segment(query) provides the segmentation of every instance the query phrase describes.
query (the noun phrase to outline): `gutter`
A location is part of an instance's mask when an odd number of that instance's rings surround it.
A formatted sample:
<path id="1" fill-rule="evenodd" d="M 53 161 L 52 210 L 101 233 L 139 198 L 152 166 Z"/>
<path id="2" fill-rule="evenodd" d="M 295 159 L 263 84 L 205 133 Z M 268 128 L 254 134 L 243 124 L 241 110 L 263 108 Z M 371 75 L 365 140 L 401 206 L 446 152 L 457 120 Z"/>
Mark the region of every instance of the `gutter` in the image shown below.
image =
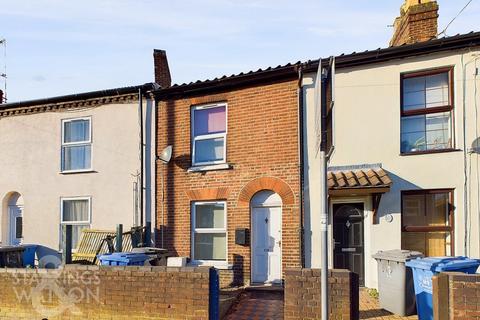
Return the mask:
<path id="1" fill-rule="evenodd" d="M 346 55 L 343 54 L 335 57 L 337 68 L 343 68 L 359 66 L 368 64 L 384 62 L 392 60 L 413 57 L 421 55 L 443 52 L 480 46 L 480 32 L 472 32 L 468 34 L 432 40 L 409 45 L 379 49 L 357 53 L 356 52 Z M 304 72 L 312 72 L 317 71 L 319 60 L 305 62 L 305 67 Z M 324 61 L 321 66 L 327 66 L 329 61 Z"/>
<path id="2" fill-rule="evenodd" d="M 144 83 L 146 84 L 135 86 L 118 88 L 95 91 L 88 92 L 75 94 L 52 97 L 32 100 L 22 101 L 12 103 L 2 104 L 0 106 L 0 110 L 7 109 L 11 109 L 39 105 L 52 104 L 75 101 L 85 100 L 106 97 L 117 96 L 129 94 L 135 94 L 140 90 L 144 91 L 157 90 L 158 86 L 153 83 Z"/>

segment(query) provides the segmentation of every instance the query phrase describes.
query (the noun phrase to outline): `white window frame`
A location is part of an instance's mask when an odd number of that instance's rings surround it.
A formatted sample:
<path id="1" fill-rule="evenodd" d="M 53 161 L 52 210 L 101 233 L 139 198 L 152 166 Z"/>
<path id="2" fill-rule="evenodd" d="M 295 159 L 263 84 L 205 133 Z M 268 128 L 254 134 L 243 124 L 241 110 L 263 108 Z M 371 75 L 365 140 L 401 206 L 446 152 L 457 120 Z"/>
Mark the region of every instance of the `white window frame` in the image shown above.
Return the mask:
<path id="1" fill-rule="evenodd" d="M 59 245 L 59 249 L 62 250 L 61 243 L 62 245 L 63 231 L 63 225 L 84 225 L 89 227 L 87 228 L 91 228 L 92 212 L 92 205 L 91 196 L 84 196 L 80 197 L 61 197 L 60 200 L 60 228 L 59 233 L 60 231 L 59 241 L 60 239 Z M 63 217 L 64 201 L 72 201 L 75 200 L 88 200 L 88 221 L 63 221 Z M 76 249 L 72 248 L 72 252 L 76 252 Z"/>
<path id="2" fill-rule="evenodd" d="M 93 163 L 92 131 L 92 120 L 91 115 L 87 117 L 81 117 L 65 119 L 62 119 L 61 124 L 61 157 L 60 169 L 62 173 L 68 173 L 85 172 L 92 171 Z M 64 170 L 64 147 L 73 146 L 87 146 L 90 145 L 90 167 L 88 168 L 72 170 Z M 77 121 L 80 120 L 85 120 L 89 122 L 89 140 L 72 142 L 65 142 L 65 124 L 69 122 Z"/>
<path id="3" fill-rule="evenodd" d="M 214 265 L 224 266 L 228 263 L 228 248 L 227 215 L 227 201 L 194 201 L 191 205 L 191 255 L 192 263 L 196 265 L 209 265 L 216 266 Z M 195 242 L 195 233 L 204 233 L 208 234 L 215 233 L 225 233 L 226 249 L 225 256 L 225 260 L 194 260 Z M 220 204 L 224 206 L 224 221 L 225 223 L 224 228 L 202 228 L 197 230 L 195 227 L 196 211 L 196 205 L 218 205 Z"/>
<path id="4" fill-rule="evenodd" d="M 92 213 L 91 202 L 91 196 L 85 196 L 81 197 L 63 197 L 60 199 L 61 203 L 60 204 L 61 208 L 60 212 L 61 216 L 60 217 L 60 221 L 62 225 L 66 224 L 67 225 L 91 225 L 91 217 Z M 88 220 L 84 221 L 78 221 L 74 222 L 70 221 L 64 221 L 63 219 L 64 203 L 66 201 L 74 201 L 76 200 L 88 200 Z"/>
<path id="5" fill-rule="evenodd" d="M 228 118 L 228 107 L 227 103 L 217 103 L 215 104 L 204 105 L 196 106 L 192 107 L 191 112 L 191 130 L 192 152 L 192 165 L 195 166 L 222 164 L 226 163 L 227 147 Z M 213 108 L 217 108 L 218 107 L 225 107 L 225 133 L 220 133 L 210 134 L 195 136 L 194 132 L 195 118 L 195 111 Z M 224 152 L 222 160 L 202 162 L 195 162 L 195 145 L 196 141 L 214 139 L 216 138 L 223 138 L 224 144 Z"/>

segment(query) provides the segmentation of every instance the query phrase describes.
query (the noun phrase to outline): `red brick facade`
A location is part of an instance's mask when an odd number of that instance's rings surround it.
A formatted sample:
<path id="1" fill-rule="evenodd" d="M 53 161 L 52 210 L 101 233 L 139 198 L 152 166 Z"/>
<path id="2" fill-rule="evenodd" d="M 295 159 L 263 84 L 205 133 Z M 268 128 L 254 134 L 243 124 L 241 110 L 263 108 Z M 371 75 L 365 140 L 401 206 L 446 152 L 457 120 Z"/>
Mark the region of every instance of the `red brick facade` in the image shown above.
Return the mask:
<path id="1" fill-rule="evenodd" d="M 251 228 L 249 200 L 257 192 L 263 190 L 272 190 L 279 194 L 283 201 L 282 212 L 282 269 L 301 266 L 301 230 L 299 206 L 300 174 L 298 136 L 298 88 L 296 80 L 286 81 L 232 90 L 228 92 L 197 96 L 182 97 L 177 99 L 166 98 L 158 102 L 157 153 L 167 145 L 173 145 L 173 159 L 167 167 L 159 163 L 156 169 L 165 171 L 165 246 L 173 253 L 180 256 L 190 256 L 191 232 L 191 201 L 200 200 L 225 200 L 227 204 L 227 213 L 228 263 L 233 265 L 236 283 L 248 283 L 250 279 L 250 246 L 235 245 L 235 228 Z M 191 165 L 191 146 L 190 113 L 192 106 L 214 102 L 226 102 L 228 106 L 227 163 L 231 165 L 231 169 L 200 172 L 187 172 Z M 157 179 L 157 228 L 161 230 L 162 218 L 162 191 L 161 179 Z"/>

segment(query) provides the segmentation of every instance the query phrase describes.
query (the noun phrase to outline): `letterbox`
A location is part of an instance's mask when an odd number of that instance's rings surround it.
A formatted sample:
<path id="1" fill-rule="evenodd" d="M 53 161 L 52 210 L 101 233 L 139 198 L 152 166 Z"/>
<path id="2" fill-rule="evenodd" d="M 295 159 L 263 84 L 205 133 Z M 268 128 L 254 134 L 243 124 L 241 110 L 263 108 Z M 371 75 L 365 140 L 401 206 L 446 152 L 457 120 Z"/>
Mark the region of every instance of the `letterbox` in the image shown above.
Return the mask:
<path id="1" fill-rule="evenodd" d="M 240 245 L 246 246 L 249 245 L 249 230 L 246 228 L 239 228 L 235 230 L 235 244 Z"/>

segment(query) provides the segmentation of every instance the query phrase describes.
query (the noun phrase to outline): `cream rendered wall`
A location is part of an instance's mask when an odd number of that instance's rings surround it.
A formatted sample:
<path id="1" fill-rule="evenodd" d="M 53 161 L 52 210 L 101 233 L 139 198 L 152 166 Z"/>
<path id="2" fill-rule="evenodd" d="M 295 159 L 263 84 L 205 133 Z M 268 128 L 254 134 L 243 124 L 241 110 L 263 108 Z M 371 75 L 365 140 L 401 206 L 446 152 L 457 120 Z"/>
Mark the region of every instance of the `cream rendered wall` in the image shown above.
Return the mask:
<path id="1" fill-rule="evenodd" d="M 53 249 L 59 249 L 60 221 L 60 198 L 65 197 L 91 196 L 91 228 L 113 230 L 117 224 L 122 223 L 125 230 L 133 225 L 133 196 L 132 185 L 135 180 L 134 176 L 140 169 L 138 104 L 134 102 L 129 104 L 112 104 L 86 109 L 75 109 L 58 112 L 47 112 L 29 115 L 0 118 L 0 200 L 3 201 L 1 237 L 3 244 L 8 240 L 8 220 L 5 203 L 8 199 L 9 193 L 16 191 L 22 195 L 24 200 L 23 227 L 24 243 L 37 243 Z M 61 132 L 61 120 L 75 117 L 91 117 L 92 131 L 92 162 L 93 172 L 73 174 L 60 174 Z M 146 197 L 150 202 L 152 190 Z"/>
<path id="2" fill-rule="evenodd" d="M 334 140 L 335 148 L 329 166 L 382 163 L 383 167 L 389 174 L 393 181 L 391 191 L 383 195 L 379 210 L 379 225 L 372 224 L 370 214 L 365 218 L 366 264 L 366 286 L 377 287 L 376 262 L 370 256 L 379 250 L 398 249 L 401 245 L 400 191 L 415 189 L 454 188 L 455 206 L 455 254 L 480 257 L 479 223 L 480 219 L 477 173 L 479 169 L 478 155 L 468 153 L 471 144 L 478 135 L 479 120 L 475 113 L 475 93 L 474 86 L 475 62 L 480 67 L 480 61 L 475 61 L 479 50 L 471 52 L 450 52 L 423 56 L 345 69 L 337 69 L 336 81 L 334 124 Z M 454 66 L 454 131 L 455 147 L 459 151 L 424 155 L 400 156 L 400 73 Z M 467 252 L 464 248 L 465 231 L 464 198 L 464 168 L 467 168 L 469 202 Z M 304 109 L 313 114 L 313 88 L 307 84 L 316 76 L 308 73 L 304 79 L 304 91 L 306 95 Z M 311 257 L 311 265 L 318 265 L 319 261 L 317 246 L 319 242 L 306 240 L 306 252 L 315 252 Z M 318 221 L 317 201 L 310 199 L 310 207 L 306 207 L 305 218 L 309 221 Z M 463 104 L 464 100 L 466 109 L 466 145 L 464 145 L 463 124 Z M 306 136 L 313 136 L 312 120 L 308 119 L 305 129 Z M 318 187 L 315 179 L 311 179 L 307 187 L 311 190 Z M 392 213 L 393 221 L 389 224 L 384 217 Z M 464 150 L 466 150 L 467 165 L 464 167 Z M 317 233 L 316 229 L 306 230 L 306 236 L 310 232 Z M 312 148 L 310 139 L 306 142 L 308 148 Z M 465 65 L 465 86 L 463 85 L 464 74 Z M 476 79 L 476 84 L 480 87 L 480 82 Z M 316 173 L 309 173 L 313 178 Z M 480 103 L 477 93 L 477 104 Z"/>

